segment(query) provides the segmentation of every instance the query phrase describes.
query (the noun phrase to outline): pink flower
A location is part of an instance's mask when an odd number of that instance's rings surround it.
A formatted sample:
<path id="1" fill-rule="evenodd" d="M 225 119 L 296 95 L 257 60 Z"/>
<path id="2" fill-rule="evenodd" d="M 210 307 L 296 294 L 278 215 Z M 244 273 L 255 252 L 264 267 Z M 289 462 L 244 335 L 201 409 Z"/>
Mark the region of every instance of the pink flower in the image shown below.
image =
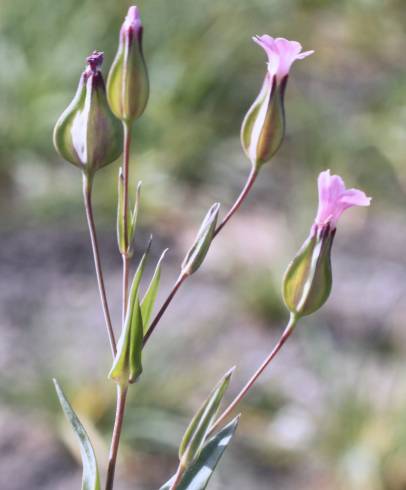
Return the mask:
<path id="1" fill-rule="evenodd" d="M 301 44 L 296 41 L 292 41 L 282 38 L 275 38 L 275 39 L 268 35 L 254 36 L 253 40 L 264 49 L 268 57 L 268 70 L 271 79 L 275 76 L 278 83 L 286 76 L 288 75 L 291 66 L 295 60 L 304 58 L 314 53 L 314 51 L 301 52 L 302 48 Z"/>
<path id="2" fill-rule="evenodd" d="M 319 204 L 315 224 L 321 226 L 330 225 L 332 229 L 335 229 L 338 220 L 343 212 L 347 209 L 354 206 L 369 206 L 371 199 L 363 191 L 356 189 L 346 189 L 343 179 L 337 175 L 331 175 L 329 170 L 320 173 L 318 179 Z"/>

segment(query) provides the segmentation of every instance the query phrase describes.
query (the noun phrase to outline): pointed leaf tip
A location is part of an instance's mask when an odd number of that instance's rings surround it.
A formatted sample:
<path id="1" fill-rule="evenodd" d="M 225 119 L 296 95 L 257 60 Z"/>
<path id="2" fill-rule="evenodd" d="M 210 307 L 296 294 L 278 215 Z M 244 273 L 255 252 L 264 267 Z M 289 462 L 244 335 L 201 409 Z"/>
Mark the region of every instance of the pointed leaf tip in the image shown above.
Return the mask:
<path id="1" fill-rule="evenodd" d="M 229 445 L 233 437 L 239 423 L 240 415 L 237 415 L 234 419 L 210 439 L 205 444 L 199 456 L 193 464 L 188 469 L 185 473 L 176 490 L 205 490 L 224 452 Z M 174 477 L 159 489 L 162 490 L 170 490 Z"/>
<path id="2" fill-rule="evenodd" d="M 205 443 L 223 397 L 229 384 L 233 369 L 231 369 L 223 376 L 204 403 L 196 413 L 186 430 L 179 448 L 179 458 L 182 465 L 186 468 L 198 457 L 202 448 Z"/>
<path id="3" fill-rule="evenodd" d="M 82 490 L 100 490 L 100 481 L 97 463 L 95 453 L 89 438 L 84 428 L 65 395 L 57 380 L 53 377 L 53 381 L 58 398 L 63 411 L 77 437 L 79 442 L 83 468 L 82 481 Z"/>
<path id="4" fill-rule="evenodd" d="M 158 261 L 152 278 L 148 288 L 141 303 L 141 308 L 142 316 L 144 332 L 145 334 L 148 329 L 149 323 L 152 313 L 158 292 L 159 288 L 161 272 L 161 265 L 164 258 L 168 250 L 169 249 L 165 249 L 161 255 Z"/>
<path id="5" fill-rule="evenodd" d="M 127 310 L 124 325 L 117 344 L 117 352 L 110 371 L 108 377 L 119 384 L 124 385 L 135 382 L 142 372 L 142 355 L 143 325 L 141 309 L 139 301 L 139 287 L 145 267 L 146 262 L 150 247 L 150 243 L 141 259 L 136 272 L 134 276 L 130 291 Z"/>

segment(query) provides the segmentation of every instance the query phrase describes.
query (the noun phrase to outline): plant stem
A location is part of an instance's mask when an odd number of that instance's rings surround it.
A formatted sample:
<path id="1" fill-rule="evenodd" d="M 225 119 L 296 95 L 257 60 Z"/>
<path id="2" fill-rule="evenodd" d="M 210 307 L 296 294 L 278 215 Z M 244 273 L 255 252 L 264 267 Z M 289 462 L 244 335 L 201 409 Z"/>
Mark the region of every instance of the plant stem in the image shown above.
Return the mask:
<path id="1" fill-rule="evenodd" d="M 123 422 L 127 395 L 127 386 L 123 386 L 117 385 L 117 396 L 116 413 L 113 432 L 112 440 L 110 449 L 106 483 L 106 490 L 112 490 L 113 488 L 114 479 L 116 463 L 119 445 Z"/>
<path id="2" fill-rule="evenodd" d="M 182 478 L 185 472 L 185 468 L 183 467 L 181 463 L 179 463 L 175 476 L 173 483 L 171 485 L 169 490 L 176 490 L 176 489 L 181 481 Z"/>
<path id="3" fill-rule="evenodd" d="M 105 321 L 112 353 L 113 357 L 116 355 L 116 343 L 109 310 L 103 275 L 102 270 L 99 250 L 95 224 L 94 221 L 92 205 L 92 177 L 83 174 L 83 195 L 86 214 L 90 236 L 98 286 Z"/>
<path id="4" fill-rule="evenodd" d="M 265 370 L 283 346 L 294 330 L 296 325 L 297 319 L 295 315 L 291 314 L 289 321 L 279 340 L 272 351 L 263 362 L 239 393 L 224 411 L 212 426 L 209 433 L 211 435 L 227 418 L 235 408 L 244 398 L 260 376 Z"/>
<path id="5" fill-rule="evenodd" d="M 125 317 L 127 309 L 128 297 L 129 275 L 130 256 L 128 254 L 130 246 L 130 238 L 128 234 L 129 208 L 129 168 L 131 141 L 131 132 L 132 126 L 130 122 L 123 121 L 124 136 L 123 143 L 123 194 L 124 204 L 123 215 L 124 237 L 124 247 L 125 253 L 122 253 L 122 328 L 124 328 Z M 116 412 L 110 450 L 106 484 L 106 490 L 112 490 L 113 488 L 116 463 L 127 398 L 128 387 L 118 385 L 117 389 Z"/>
<path id="6" fill-rule="evenodd" d="M 143 341 L 143 346 L 145 346 L 164 313 L 171 302 L 173 298 L 183 282 L 185 281 L 188 276 L 187 274 L 183 274 L 181 273 L 175 283 L 171 291 L 163 304 L 153 320 L 148 330 L 144 336 Z"/>
<path id="7" fill-rule="evenodd" d="M 258 169 L 253 165 L 251 169 L 250 173 L 244 186 L 240 194 L 235 202 L 221 223 L 216 229 L 214 233 L 214 238 L 218 234 L 231 218 L 240 207 L 242 203 L 243 203 L 254 183 L 258 174 Z"/>
<path id="8" fill-rule="evenodd" d="M 258 174 L 258 170 L 256 167 L 252 166 L 250 173 L 244 186 L 239 196 L 219 226 L 215 230 L 213 238 L 218 234 L 235 213 L 240 207 L 243 202 L 246 198 L 255 181 Z M 182 283 L 187 279 L 188 275 L 181 275 L 178 278 L 169 294 L 151 324 L 147 332 L 144 337 L 143 345 L 144 347 L 156 327 L 162 316 L 173 299 Z"/>
<path id="9" fill-rule="evenodd" d="M 123 172 L 124 202 L 123 218 L 124 224 L 124 248 L 128 253 L 129 243 L 128 228 L 129 213 L 128 209 L 129 205 L 129 165 L 131 141 L 131 123 L 127 122 L 123 122 L 124 135 L 123 150 Z M 123 301 L 123 309 L 122 313 L 123 323 L 124 323 L 127 307 L 128 294 L 129 272 L 129 258 L 127 254 L 122 254 L 123 268 L 123 283 L 122 287 Z"/>

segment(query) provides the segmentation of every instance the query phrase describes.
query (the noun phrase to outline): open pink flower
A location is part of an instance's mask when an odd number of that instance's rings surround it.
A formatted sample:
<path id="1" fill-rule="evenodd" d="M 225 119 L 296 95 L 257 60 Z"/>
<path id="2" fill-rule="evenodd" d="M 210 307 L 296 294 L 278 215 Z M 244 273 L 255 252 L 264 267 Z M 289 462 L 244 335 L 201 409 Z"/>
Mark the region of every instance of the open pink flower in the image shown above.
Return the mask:
<path id="1" fill-rule="evenodd" d="M 363 191 L 356 189 L 346 189 L 343 179 L 337 175 L 331 175 L 329 169 L 320 173 L 318 179 L 319 204 L 315 224 L 321 226 L 328 224 L 334 229 L 338 220 L 343 212 L 347 209 L 354 206 L 369 206 L 371 199 Z"/>
<path id="2" fill-rule="evenodd" d="M 289 72 L 291 66 L 295 60 L 304 58 L 314 53 L 314 51 L 310 51 L 302 52 L 302 47 L 300 43 L 296 41 L 292 41 L 282 38 L 275 38 L 275 39 L 268 35 L 254 36 L 253 40 L 264 49 L 268 57 L 268 70 L 272 79 L 275 74 L 278 84 Z"/>

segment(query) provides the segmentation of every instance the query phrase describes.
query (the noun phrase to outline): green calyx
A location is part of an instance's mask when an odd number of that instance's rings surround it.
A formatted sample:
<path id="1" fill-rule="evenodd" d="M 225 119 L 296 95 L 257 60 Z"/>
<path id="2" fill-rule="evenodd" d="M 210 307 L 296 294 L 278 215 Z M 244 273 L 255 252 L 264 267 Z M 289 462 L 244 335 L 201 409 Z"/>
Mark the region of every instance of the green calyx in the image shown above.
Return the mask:
<path id="1" fill-rule="evenodd" d="M 311 314 L 318 310 L 327 300 L 331 291 L 332 285 L 331 256 L 331 249 L 335 234 L 335 228 L 333 231 L 328 224 L 326 227 L 320 227 L 315 226 L 312 232 L 288 267 L 283 280 L 283 297 L 286 305 L 290 312 L 298 318 Z"/>
<path id="2" fill-rule="evenodd" d="M 149 94 L 149 81 L 147 69 L 144 58 L 142 48 L 142 30 L 137 33 L 124 30 L 120 35 L 120 41 L 118 50 L 108 75 L 107 84 L 107 95 L 110 108 L 117 118 L 127 123 L 132 122 L 142 115 L 148 102 Z"/>
<path id="3" fill-rule="evenodd" d="M 108 106 L 103 78 L 99 69 L 89 66 L 82 75 L 75 95 L 72 101 L 60 117 L 55 126 L 53 136 L 54 145 L 58 153 L 66 160 L 79 168 L 87 174 L 91 175 L 100 168 L 116 160 L 122 152 L 122 126 L 113 115 Z"/>
<path id="4" fill-rule="evenodd" d="M 275 76 L 271 81 L 268 74 L 267 74 L 260 92 L 256 99 L 250 108 L 243 121 L 241 129 L 241 144 L 247 156 L 255 167 L 259 168 L 264 164 L 270 161 L 281 145 L 284 138 L 285 130 L 284 94 L 287 82 L 287 76 L 277 85 Z"/>

